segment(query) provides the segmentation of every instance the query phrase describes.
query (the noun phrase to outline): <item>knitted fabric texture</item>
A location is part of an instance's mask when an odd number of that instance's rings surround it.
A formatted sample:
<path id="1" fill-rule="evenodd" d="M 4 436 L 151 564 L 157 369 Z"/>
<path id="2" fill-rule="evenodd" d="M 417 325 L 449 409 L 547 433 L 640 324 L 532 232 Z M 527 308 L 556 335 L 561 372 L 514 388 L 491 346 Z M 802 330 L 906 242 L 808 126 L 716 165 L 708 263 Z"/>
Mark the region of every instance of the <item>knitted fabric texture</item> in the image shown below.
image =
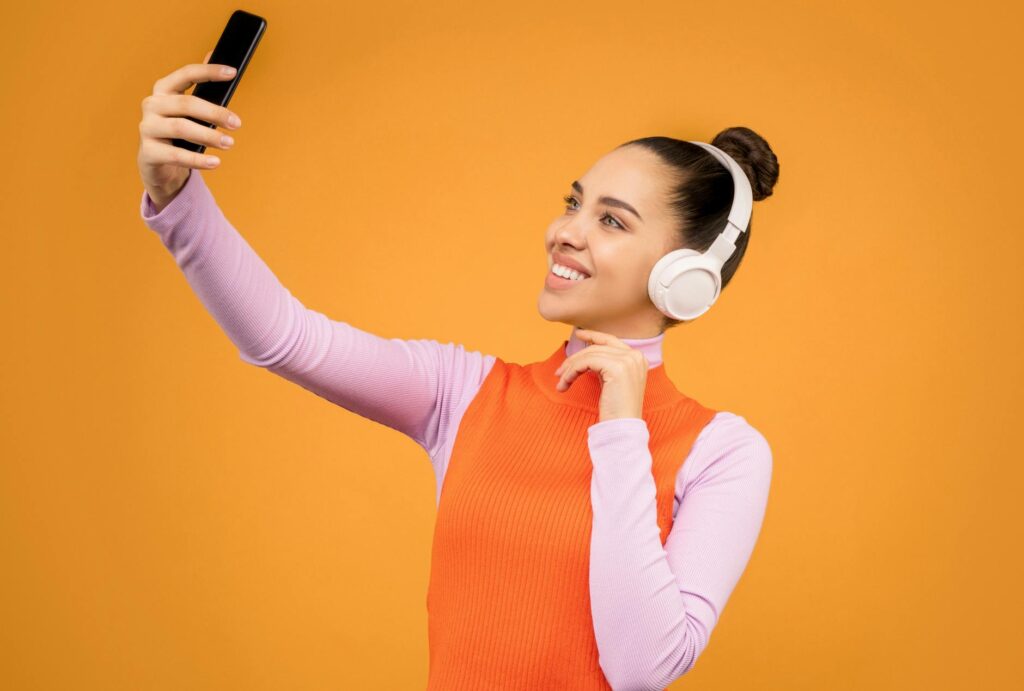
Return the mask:
<path id="1" fill-rule="evenodd" d="M 430 664 L 428 691 L 496 689 L 611 689 L 601 669 L 592 620 L 589 587 L 589 556 L 592 521 L 591 488 L 592 464 L 588 447 L 588 427 L 599 422 L 600 379 L 596 372 L 584 371 L 565 392 L 557 392 L 555 370 L 566 358 L 564 341 L 546 360 L 521 366 L 498 359 L 462 418 L 440 496 L 433 542 L 427 602 Z M 675 479 L 697 436 L 716 413 L 676 390 L 662 364 L 648 370 L 642 413 L 650 432 L 649 446 L 656 489 L 657 525 L 663 546 L 671 529 Z"/>

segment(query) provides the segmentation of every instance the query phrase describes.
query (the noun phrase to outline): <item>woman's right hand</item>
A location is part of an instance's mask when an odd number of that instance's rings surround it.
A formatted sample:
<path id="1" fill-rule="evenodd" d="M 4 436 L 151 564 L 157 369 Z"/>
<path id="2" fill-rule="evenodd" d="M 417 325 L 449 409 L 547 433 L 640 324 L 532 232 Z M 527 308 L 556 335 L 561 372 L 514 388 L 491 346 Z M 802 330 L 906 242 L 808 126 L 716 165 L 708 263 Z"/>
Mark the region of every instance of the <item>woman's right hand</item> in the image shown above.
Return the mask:
<path id="1" fill-rule="evenodd" d="M 153 92 L 141 101 L 143 116 L 139 126 L 140 134 L 138 164 L 143 183 L 151 198 L 160 210 L 170 202 L 187 181 L 191 168 L 215 168 L 220 162 L 216 156 L 202 154 L 174 146 L 170 140 L 178 138 L 220 149 L 229 149 L 234 140 L 222 141 L 222 133 L 215 128 L 207 127 L 189 120 L 186 115 L 233 130 L 240 126 L 240 119 L 232 125 L 231 117 L 238 117 L 228 109 L 184 92 L 194 84 L 202 82 L 233 79 L 233 75 L 225 75 L 221 64 L 207 64 L 213 51 L 209 51 L 201 64 L 188 64 L 154 82 Z"/>

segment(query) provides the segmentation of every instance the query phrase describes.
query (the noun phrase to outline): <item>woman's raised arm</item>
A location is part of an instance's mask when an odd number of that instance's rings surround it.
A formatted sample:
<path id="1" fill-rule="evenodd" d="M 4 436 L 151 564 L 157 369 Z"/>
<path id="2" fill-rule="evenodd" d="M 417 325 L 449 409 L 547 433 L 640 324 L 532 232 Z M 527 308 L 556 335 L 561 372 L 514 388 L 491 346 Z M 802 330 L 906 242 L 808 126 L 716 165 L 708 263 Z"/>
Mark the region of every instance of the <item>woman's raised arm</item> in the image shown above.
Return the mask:
<path id="1" fill-rule="evenodd" d="M 147 191 L 143 192 L 140 211 L 144 222 L 157 233 L 203 304 L 235 345 L 243 361 L 265 368 L 348 410 L 402 432 L 422 446 L 433 459 L 449 431 L 449 418 L 464 396 L 471 395 L 493 364 L 494 356 L 466 350 L 464 346 L 425 339 L 407 340 L 377 336 L 308 308 L 288 291 L 219 209 L 199 170 L 195 168 L 174 198 L 159 211 Z"/>

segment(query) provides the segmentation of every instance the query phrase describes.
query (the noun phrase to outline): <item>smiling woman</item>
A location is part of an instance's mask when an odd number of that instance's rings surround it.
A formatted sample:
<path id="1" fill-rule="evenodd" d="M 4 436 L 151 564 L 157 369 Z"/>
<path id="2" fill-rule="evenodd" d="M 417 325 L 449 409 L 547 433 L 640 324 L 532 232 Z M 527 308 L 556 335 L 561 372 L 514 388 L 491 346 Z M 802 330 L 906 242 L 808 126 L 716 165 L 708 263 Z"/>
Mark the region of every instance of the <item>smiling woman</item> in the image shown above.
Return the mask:
<path id="1" fill-rule="evenodd" d="M 544 239 L 550 272 L 537 302 L 541 317 L 594 330 L 640 338 L 653 336 L 684 322 L 664 314 L 650 299 L 647 280 L 659 259 L 672 250 L 683 248 L 705 251 L 725 228 L 734 197 L 733 178 L 728 168 L 698 144 L 657 135 L 628 141 L 599 159 L 580 179 L 572 182 L 563 214 L 550 224 Z M 777 158 L 765 140 L 748 127 L 731 127 L 720 132 L 711 143 L 729 155 L 747 176 L 754 201 L 769 197 L 780 173 Z M 750 223 L 735 241 L 735 250 L 721 268 L 721 289 L 730 283 L 749 243 Z M 588 272 L 593 278 L 578 285 L 551 273 L 558 264 Z"/>
<path id="2" fill-rule="evenodd" d="M 427 453 L 434 472 L 437 507 L 426 601 L 429 643 L 429 690 L 663 688 L 695 666 L 753 550 L 767 502 L 773 457 L 764 436 L 741 416 L 707 407 L 676 389 L 662 361 L 660 313 L 648 297 L 647 278 L 658 259 L 682 243 L 698 247 L 723 225 L 733 194 L 729 171 L 699 146 L 659 137 L 618 146 L 572 184 L 563 213 L 550 224 L 545 240 L 550 270 L 539 302 L 544 318 L 587 325 L 559 341 L 544 358 L 522 365 L 451 342 L 378 336 L 305 306 L 279 280 L 220 210 L 199 169 L 191 169 L 179 192 L 162 206 L 143 190 L 140 215 L 172 255 L 197 296 L 237 347 L 241 359 L 305 388 L 333 404 L 408 436 Z M 751 136 L 728 130 L 719 137 L 753 174 L 757 198 L 769 194 L 778 168 L 773 156 L 740 145 Z"/>

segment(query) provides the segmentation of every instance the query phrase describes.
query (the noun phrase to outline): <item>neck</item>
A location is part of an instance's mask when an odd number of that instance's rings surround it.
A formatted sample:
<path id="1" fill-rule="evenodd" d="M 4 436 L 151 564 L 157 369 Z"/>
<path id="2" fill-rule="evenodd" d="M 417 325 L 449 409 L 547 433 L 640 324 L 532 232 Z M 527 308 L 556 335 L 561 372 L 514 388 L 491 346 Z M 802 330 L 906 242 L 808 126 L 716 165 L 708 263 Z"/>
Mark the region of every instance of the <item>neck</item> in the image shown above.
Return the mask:
<path id="1" fill-rule="evenodd" d="M 662 364 L 662 344 L 665 333 L 663 332 L 655 336 L 641 339 L 629 338 L 621 338 L 619 339 L 631 347 L 642 351 L 648 362 L 649 369 Z M 576 329 L 574 326 L 566 347 L 566 357 L 570 357 L 590 344 L 576 336 Z"/>

